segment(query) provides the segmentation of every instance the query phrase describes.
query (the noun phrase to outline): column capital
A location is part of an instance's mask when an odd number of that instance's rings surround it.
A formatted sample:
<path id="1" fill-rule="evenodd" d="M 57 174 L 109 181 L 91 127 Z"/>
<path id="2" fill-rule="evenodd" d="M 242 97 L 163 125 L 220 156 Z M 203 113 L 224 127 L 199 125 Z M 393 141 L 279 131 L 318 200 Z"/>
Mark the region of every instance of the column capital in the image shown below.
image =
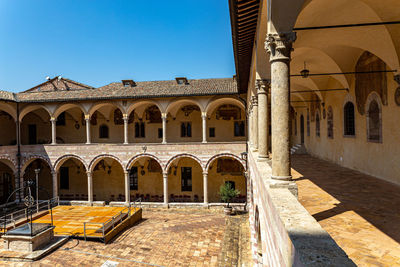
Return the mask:
<path id="1" fill-rule="evenodd" d="M 167 178 L 168 176 L 168 172 L 164 171 L 163 171 L 162 175 L 163 173 L 163 178 Z"/>
<path id="2" fill-rule="evenodd" d="M 54 117 L 51 117 L 50 120 L 52 123 L 56 122 L 58 120 Z"/>
<path id="3" fill-rule="evenodd" d="M 128 120 L 128 114 L 123 114 L 123 120 L 126 121 Z"/>
<path id="4" fill-rule="evenodd" d="M 203 174 L 203 176 L 208 176 L 208 172 L 206 171 L 204 171 Z"/>
<path id="5" fill-rule="evenodd" d="M 268 94 L 270 89 L 271 84 L 271 80 L 269 79 L 257 79 L 256 83 L 258 90 L 258 94 Z M 257 104 L 258 106 L 258 101 Z"/>
<path id="6" fill-rule="evenodd" d="M 254 106 L 258 106 L 258 97 L 256 96 L 252 96 L 251 99 L 251 106 L 253 107 Z"/>
<path id="7" fill-rule="evenodd" d="M 161 117 L 162 119 L 166 119 L 167 117 L 167 113 L 161 113 Z"/>
<path id="8" fill-rule="evenodd" d="M 297 37 L 296 36 L 296 32 L 284 32 L 282 33 L 271 33 L 267 34 L 265 43 L 265 47 L 266 51 L 270 54 L 270 62 L 277 61 L 290 61 L 290 55 L 292 50 L 293 50 L 292 46 Z"/>
<path id="9" fill-rule="evenodd" d="M 85 120 L 90 120 L 90 115 L 89 114 L 85 114 L 84 116 Z"/>
<path id="10" fill-rule="evenodd" d="M 202 118 L 207 118 L 207 112 L 202 112 L 201 115 Z"/>
<path id="11" fill-rule="evenodd" d="M 86 171 L 86 174 L 89 176 L 93 175 L 92 174 L 92 172 L 90 171 Z"/>

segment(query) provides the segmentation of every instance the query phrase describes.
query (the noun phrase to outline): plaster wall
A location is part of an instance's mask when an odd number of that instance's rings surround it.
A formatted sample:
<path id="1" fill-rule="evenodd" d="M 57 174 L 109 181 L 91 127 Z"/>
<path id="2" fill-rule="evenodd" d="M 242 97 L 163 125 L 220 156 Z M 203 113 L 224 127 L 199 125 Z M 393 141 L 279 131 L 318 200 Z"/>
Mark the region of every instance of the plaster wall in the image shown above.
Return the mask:
<path id="1" fill-rule="evenodd" d="M 16 144 L 16 124 L 13 118 L 11 117 L 6 116 L 2 115 L 4 116 L 0 116 L 0 145 L 3 145 L 1 146 Z"/>

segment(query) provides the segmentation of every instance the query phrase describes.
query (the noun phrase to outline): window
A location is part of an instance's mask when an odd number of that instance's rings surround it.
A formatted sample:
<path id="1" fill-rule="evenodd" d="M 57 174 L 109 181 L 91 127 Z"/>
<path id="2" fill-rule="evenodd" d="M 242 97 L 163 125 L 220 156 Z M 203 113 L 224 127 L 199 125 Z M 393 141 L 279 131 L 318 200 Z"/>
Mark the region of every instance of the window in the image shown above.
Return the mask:
<path id="1" fill-rule="evenodd" d="M 181 125 L 181 137 L 192 137 L 191 122 L 182 122 Z"/>
<path id="2" fill-rule="evenodd" d="M 381 126 L 380 113 L 380 109 L 379 105 L 376 100 L 372 100 L 369 105 L 367 117 L 368 122 L 368 140 L 371 141 L 381 141 Z"/>
<path id="3" fill-rule="evenodd" d="M 190 167 L 181 167 L 181 191 L 192 191 L 192 168 Z"/>
<path id="4" fill-rule="evenodd" d="M 136 122 L 135 125 L 135 137 L 138 138 L 144 138 L 145 136 L 145 123 L 143 122 Z"/>
<path id="5" fill-rule="evenodd" d="M 237 137 L 241 137 L 245 136 L 245 131 L 244 122 L 242 121 L 235 121 L 234 124 L 234 136 Z"/>
<path id="6" fill-rule="evenodd" d="M 62 112 L 58 117 L 56 121 L 56 125 L 59 126 L 65 126 L 66 124 L 65 112 Z"/>
<path id="7" fill-rule="evenodd" d="M 216 128 L 213 127 L 209 128 L 209 137 L 215 137 L 215 129 Z"/>
<path id="8" fill-rule="evenodd" d="M 233 181 L 226 181 L 225 184 L 229 184 L 232 189 L 236 189 L 235 186 L 235 182 Z"/>
<path id="9" fill-rule="evenodd" d="M 158 138 L 163 138 L 163 129 L 162 128 L 158 128 Z"/>
<path id="10" fill-rule="evenodd" d="M 316 116 L 315 120 L 316 118 L 316 136 L 319 137 L 320 137 L 320 117 L 319 112 L 317 112 Z"/>
<path id="11" fill-rule="evenodd" d="M 328 138 L 334 139 L 332 138 L 334 137 L 333 130 L 334 123 L 333 120 L 333 111 L 331 106 L 328 107 L 327 116 L 327 134 Z"/>
<path id="12" fill-rule="evenodd" d="M 69 188 L 69 168 L 67 167 L 61 167 L 60 170 L 60 189 L 63 189 L 68 190 Z"/>
<path id="13" fill-rule="evenodd" d="M 351 102 L 347 102 L 344 107 L 344 135 L 347 136 L 354 136 L 355 134 L 355 123 L 354 104 Z"/>
<path id="14" fill-rule="evenodd" d="M 109 138 L 109 130 L 107 125 L 101 125 L 99 128 L 99 138 Z"/>
<path id="15" fill-rule="evenodd" d="M 309 112 L 307 109 L 307 136 L 310 136 L 310 119 Z"/>
<path id="16" fill-rule="evenodd" d="M 129 173 L 130 186 L 130 190 L 138 190 L 138 168 L 136 167 L 132 167 Z"/>

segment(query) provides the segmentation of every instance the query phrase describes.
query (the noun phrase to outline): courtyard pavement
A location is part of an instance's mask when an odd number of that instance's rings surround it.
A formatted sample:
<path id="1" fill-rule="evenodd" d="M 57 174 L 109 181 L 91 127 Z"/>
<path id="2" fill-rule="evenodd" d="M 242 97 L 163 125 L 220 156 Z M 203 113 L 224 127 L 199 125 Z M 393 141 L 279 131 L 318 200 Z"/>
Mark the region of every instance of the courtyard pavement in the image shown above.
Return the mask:
<path id="1" fill-rule="evenodd" d="M 0 261 L 0 266 L 111 266 L 149 266 L 237 266 L 251 262 L 249 223 L 247 214 L 232 216 L 224 216 L 222 210 L 182 209 L 144 209 L 143 214 L 143 220 L 139 223 L 121 234 L 109 244 L 105 245 L 99 242 L 93 241 L 86 242 L 82 240 L 72 239 L 56 251 L 36 262 L 31 263 L 23 262 Z"/>
<path id="2" fill-rule="evenodd" d="M 292 159 L 292 173 L 297 183 L 299 191 L 299 201 L 332 237 L 358 266 L 400 266 L 400 187 L 377 178 L 373 177 L 306 155 L 295 155 Z"/>

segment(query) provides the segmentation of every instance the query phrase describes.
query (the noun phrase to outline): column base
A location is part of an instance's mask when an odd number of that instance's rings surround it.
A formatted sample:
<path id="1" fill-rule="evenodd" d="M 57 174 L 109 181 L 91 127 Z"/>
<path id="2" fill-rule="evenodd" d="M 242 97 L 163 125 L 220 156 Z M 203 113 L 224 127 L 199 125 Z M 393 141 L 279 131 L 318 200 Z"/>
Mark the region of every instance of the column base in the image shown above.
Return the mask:
<path id="1" fill-rule="evenodd" d="M 163 141 L 162 144 L 166 144 L 168 143 Z"/>
<path id="2" fill-rule="evenodd" d="M 275 176 L 271 175 L 271 179 L 281 181 L 292 181 L 292 176 Z"/>
<path id="3" fill-rule="evenodd" d="M 251 150 L 253 152 L 258 152 L 258 148 L 256 147 L 252 147 Z"/>
<path id="4" fill-rule="evenodd" d="M 91 142 L 87 142 L 84 144 L 89 145 L 91 144 Z"/>
<path id="5" fill-rule="evenodd" d="M 124 142 L 123 145 L 128 145 L 129 143 L 128 142 Z"/>
<path id="6" fill-rule="evenodd" d="M 269 187 L 273 189 L 288 189 L 297 199 L 298 197 L 298 188 L 297 184 L 293 181 L 272 180 L 271 180 L 269 183 Z"/>
<path id="7" fill-rule="evenodd" d="M 202 143 L 207 143 L 207 141 L 202 141 Z"/>
<path id="8" fill-rule="evenodd" d="M 265 162 L 269 160 L 269 157 L 267 156 L 258 156 L 257 161 L 258 162 Z"/>

